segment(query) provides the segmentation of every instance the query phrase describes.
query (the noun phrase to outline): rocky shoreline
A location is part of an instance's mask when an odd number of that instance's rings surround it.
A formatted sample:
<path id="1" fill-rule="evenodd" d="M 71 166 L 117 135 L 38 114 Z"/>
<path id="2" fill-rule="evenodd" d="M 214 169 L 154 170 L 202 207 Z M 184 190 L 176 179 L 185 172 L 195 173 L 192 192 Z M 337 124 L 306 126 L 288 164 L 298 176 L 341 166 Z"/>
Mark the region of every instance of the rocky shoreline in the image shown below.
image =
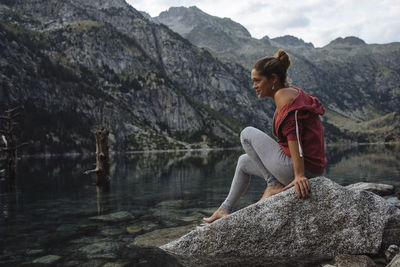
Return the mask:
<path id="1" fill-rule="evenodd" d="M 267 236 L 262 230 L 271 233 L 267 226 L 257 230 L 258 239 L 253 239 L 247 232 L 241 233 L 242 228 L 236 232 L 222 231 L 216 226 L 233 227 L 236 220 L 242 223 L 248 218 L 256 220 L 260 226 L 265 225 L 256 214 L 249 216 L 245 215 L 249 210 L 262 215 L 265 208 L 271 213 L 283 201 L 289 201 L 289 208 L 303 206 L 301 202 L 297 202 L 292 192 L 276 196 L 260 204 L 254 204 L 238 211 L 228 217 L 209 225 L 201 224 L 201 218 L 212 213 L 214 208 L 201 210 L 193 208 L 195 204 L 188 200 L 164 201 L 156 206 L 160 209 L 149 210 L 144 213 L 123 211 L 97 216 L 90 217 L 82 223 L 61 225 L 49 237 L 38 239 L 34 247 L 22 253 L 13 252 L 11 247 L 6 249 L 0 257 L 0 263 L 6 266 L 16 265 L 21 266 L 177 266 L 239 266 L 247 265 L 247 257 L 243 252 L 245 248 L 259 249 L 264 255 L 255 255 L 255 265 L 262 266 L 389 266 L 399 266 L 400 262 L 399 246 L 400 220 L 399 210 L 400 202 L 393 186 L 365 183 L 359 183 L 345 187 L 338 185 L 328 189 L 336 193 L 330 194 L 321 188 L 320 192 L 326 198 L 326 202 L 319 202 L 325 213 L 325 226 L 320 224 L 317 219 L 313 219 L 314 225 L 324 226 L 324 235 L 318 234 L 314 228 L 304 228 L 311 217 L 304 219 L 304 223 L 298 222 L 296 216 L 288 218 L 295 221 L 294 236 L 287 232 L 283 234 L 287 236 L 285 243 L 274 245 L 276 249 L 294 244 L 300 240 L 303 246 L 315 242 L 314 237 L 324 241 L 308 253 L 295 248 L 290 255 L 281 254 L 274 258 L 265 250 L 270 248 L 261 245 Z M 172 249 L 171 245 L 189 236 L 189 244 L 197 244 L 191 257 L 184 257 Z M 202 248 L 193 233 L 205 232 L 213 228 L 212 235 L 221 239 Z M 319 213 L 311 201 L 296 211 L 290 211 L 304 217 L 307 213 L 301 208 L 308 206 L 312 208 L 308 211 L 315 214 Z M 339 238 L 329 227 L 329 221 L 336 226 L 340 221 L 345 234 Z M 274 214 L 269 217 L 264 215 L 269 221 L 269 225 L 274 225 L 274 221 L 281 221 L 287 210 L 283 210 L 278 214 Z M 235 250 L 235 243 L 226 236 L 230 234 L 237 240 L 250 240 L 254 243 L 238 243 L 241 252 Z M 333 216 L 326 211 L 333 207 L 344 212 Z M 279 233 L 272 233 L 267 238 L 272 242 L 280 239 Z M 339 192 L 344 193 L 341 197 L 343 202 L 348 202 L 349 206 L 337 205 Z M 216 253 L 227 244 L 231 246 L 226 254 Z M 335 184 L 326 178 L 313 184 Z M 362 202 L 369 203 L 366 208 L 356 204 L 356 209 L 351 208 L 353 204 Z M 163 218 L 164 226 L 159 225 L 153 218 Z M 317 188 L 313 188 L 314 198 L 319 199 Z M 354 226 L 346 222 L 346 217 L 352 218 Z M 345 194 L 351 196 L 347 201 L 343 201 Z M 364 224 L 356 219 L 365 219 L 368 223 Z M 201 251 L 202 256 L 197 258 L 196 253 Z M 148 215 L 148 221 L 143 220 Z M 373 192 L 368 194 L 365 190 Z"/>
<path id="2" fill-rule="evenodd" d="M 378 195 L 390 195 L 395 192 L 393 186 L 374 184 L 360 183 L 344 187 L 339 185 L 324 177 L 319 177 L 311 180 L 312 196 L 308 201 L 297 200 L 293 189 L 289 192 L 284 192 L 249 206 L 211 224 L 197 228 L 184 236 L 161 247 L 163 249 L 179 257 L 185 266 L 214 266 L 218 265 L 235 266 L 377 266 L 395 266 L 395 262 L 389 262 L 397 251 L 400 240 L 400 210 Z"/>

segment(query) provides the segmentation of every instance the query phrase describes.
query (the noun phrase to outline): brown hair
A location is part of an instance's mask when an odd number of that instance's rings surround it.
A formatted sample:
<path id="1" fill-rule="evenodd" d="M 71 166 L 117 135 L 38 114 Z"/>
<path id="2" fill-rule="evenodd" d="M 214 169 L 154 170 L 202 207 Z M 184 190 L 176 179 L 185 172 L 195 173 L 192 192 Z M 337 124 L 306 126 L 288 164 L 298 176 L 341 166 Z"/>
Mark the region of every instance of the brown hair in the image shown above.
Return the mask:
<path id="1" fill-rule="evenodd" d="M 253 67 L 258 73 L 268 78 L 271 78 L 272 74 L 276 74 L 280 82 L 283 85 L 287 87 L 290 85 L 287 81 L 287 71 L 290 65 L 290 60 L 288 55 L 283 49 L 279 49 L 273 57 L 265 57 L 257 61 Z"/>

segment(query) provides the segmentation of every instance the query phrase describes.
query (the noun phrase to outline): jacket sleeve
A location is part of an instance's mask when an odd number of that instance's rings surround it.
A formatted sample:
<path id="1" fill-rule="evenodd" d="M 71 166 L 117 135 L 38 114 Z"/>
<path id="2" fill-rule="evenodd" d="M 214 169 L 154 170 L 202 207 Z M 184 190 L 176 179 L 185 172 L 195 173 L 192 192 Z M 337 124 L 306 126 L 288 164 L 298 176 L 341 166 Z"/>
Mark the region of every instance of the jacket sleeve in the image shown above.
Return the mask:
<path id="1" fill-rule="evenodd" d="M 281 132 L 283 136 L 285 136 L 288 141 L 291 140 L 296 140 L 301 141 L 299 140 L 298 140 L 296 132 L 296 127 L 295 110 L 288 115 L 287 116 L 282 124 L 281 128 Z M 301 137 L 303 128 L 302 125 L 301 120 L 297 119 L 297 123 L 299 132 L 299 137 Z"/>

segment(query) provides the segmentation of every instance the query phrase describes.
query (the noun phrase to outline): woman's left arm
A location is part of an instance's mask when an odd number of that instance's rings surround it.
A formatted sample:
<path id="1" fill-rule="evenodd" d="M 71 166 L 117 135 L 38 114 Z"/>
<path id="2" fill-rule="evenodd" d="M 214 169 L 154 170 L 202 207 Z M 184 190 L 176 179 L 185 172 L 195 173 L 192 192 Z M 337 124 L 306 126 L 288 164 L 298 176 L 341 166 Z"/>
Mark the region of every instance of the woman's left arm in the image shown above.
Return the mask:
<path id="1" fill-rule="evenodd" d="M 281 190 L 284 191 L 294 186 L 297 194 L 298 198 L 302 198 L 305 199 L 309 197 L 310 193 L 310 187 L 308 179 L 305 177 L 304 158 L 300 156 L 298 140 L 289 140 L 288 143 L 289 148 L 293 165 L 294 173 L 294 180 L 288 185 Z"/>

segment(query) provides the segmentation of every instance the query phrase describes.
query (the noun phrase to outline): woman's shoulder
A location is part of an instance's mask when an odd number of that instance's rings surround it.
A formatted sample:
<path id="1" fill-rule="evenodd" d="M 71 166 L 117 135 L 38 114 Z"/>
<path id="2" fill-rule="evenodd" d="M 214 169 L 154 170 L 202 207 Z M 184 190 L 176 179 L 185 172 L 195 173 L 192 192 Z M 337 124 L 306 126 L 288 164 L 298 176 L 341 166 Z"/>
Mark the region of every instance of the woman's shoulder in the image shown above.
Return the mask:
<path id="1" fill-rule="evenodd" d="M 286 87 L 288 88 L 283 88 L 276 92 L 275 99 L 277 107 L 277 110 L 280 110 L 281 108 L 295 99 L 299 93 L 299 89 L 293 88 L 295 87 Z"/>

